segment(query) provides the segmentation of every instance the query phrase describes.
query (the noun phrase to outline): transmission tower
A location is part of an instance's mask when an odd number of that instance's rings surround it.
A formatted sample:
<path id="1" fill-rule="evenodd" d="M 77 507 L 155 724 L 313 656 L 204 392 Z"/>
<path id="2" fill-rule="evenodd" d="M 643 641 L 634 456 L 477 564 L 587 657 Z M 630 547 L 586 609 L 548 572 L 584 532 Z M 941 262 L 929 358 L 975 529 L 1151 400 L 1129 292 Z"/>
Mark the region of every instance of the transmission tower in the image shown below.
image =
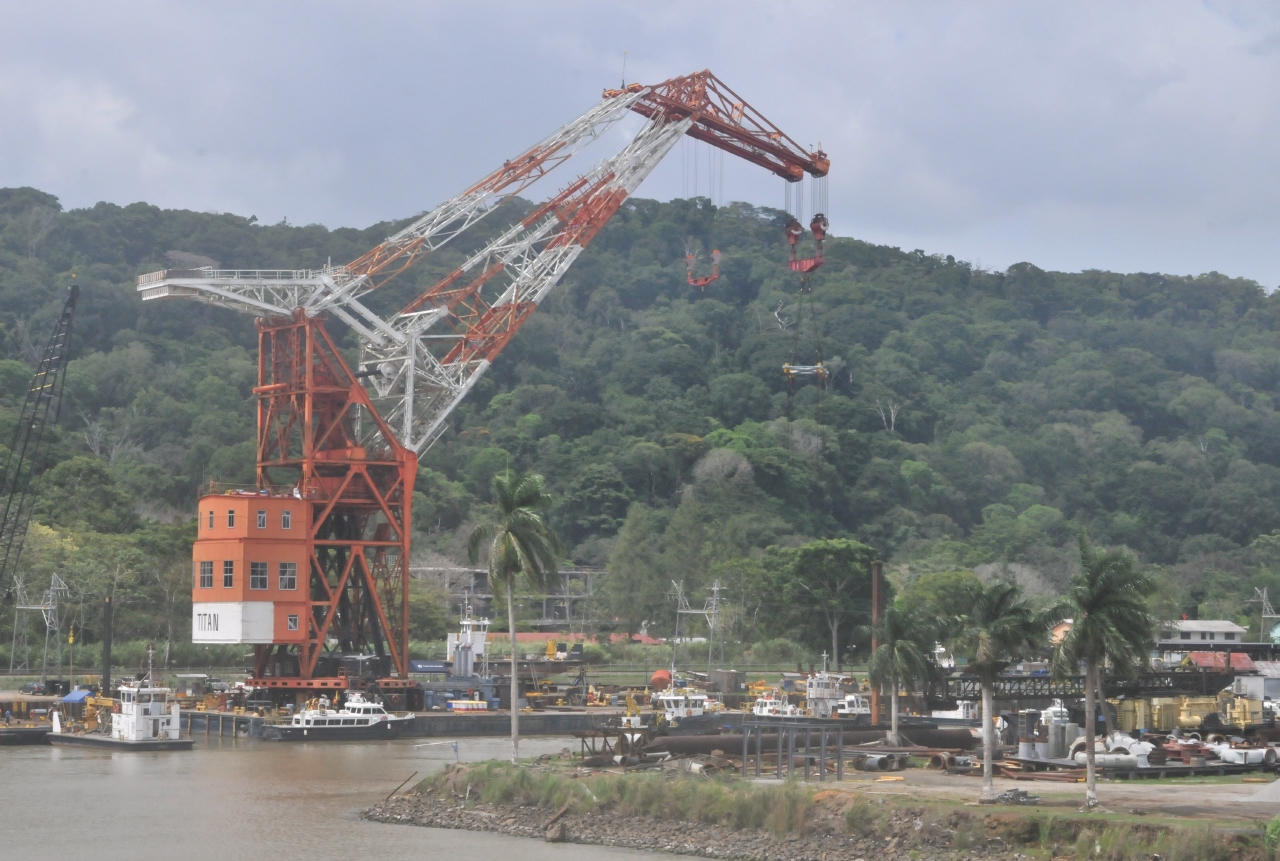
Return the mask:
<path id="1" fill-rule="evenodd" d="M 62 663 L 62 640 L 60 634 L 59 603 L 59 593 L 64 593 L 68 591 L 66 584 L 55 572 L 51 577 L 49 588 L 43 593 L 40 603 L 30 603 L 25 594 L 25 588 L 19 585 L 17 611 L 41 611 L 45 625 L 45 638 L 41 677 L 43 681 L 47 681 L 51 640 L 55 650 L 55 660 L 60 676 Z M 24 617 L 23 642 L 25 651 L 27 635 Z M 29 662 L 29 655 L 24 655 L 24 662 Z"/>
<path id="2" fill-rule="evenodd" d="M 10 671 L 30 671 L 30 662 L 26 612 L 43 609 L 45 604 L 29 601 L 22 571 L 19 564 L 35 497 L 34 471 L 40 463 L 47 444 L 47 429 L 51 423 L 56 424 L 60 408 L 65 369 L 71 345 L 72 324 L 79 293 L 78 285 L 72 285 L 69 291 L 59 318 L 28 389 L 27 396 L 13 433 L 1 476 L 0 492 L 4 500 L 0 515 L 0 583 L 11 583 L 5 598 L 16 601 Z"/>
<path id="3" fill-rule="evenodd" d="M 1255 587 L 1255 597 L 1246 603 L 1260 603 L 1260 618 L 1259 641 L 1265 641 L 1269 639 L 1274 643 L 1280 635 L 1276 629 L 1280 627 L 1280 614 L 1276 613 L 1269 599 L 1267 587 L 1259 588 Z M 1271 619 L 1272 625 L 1269 631 L 1267 623 Z"/>

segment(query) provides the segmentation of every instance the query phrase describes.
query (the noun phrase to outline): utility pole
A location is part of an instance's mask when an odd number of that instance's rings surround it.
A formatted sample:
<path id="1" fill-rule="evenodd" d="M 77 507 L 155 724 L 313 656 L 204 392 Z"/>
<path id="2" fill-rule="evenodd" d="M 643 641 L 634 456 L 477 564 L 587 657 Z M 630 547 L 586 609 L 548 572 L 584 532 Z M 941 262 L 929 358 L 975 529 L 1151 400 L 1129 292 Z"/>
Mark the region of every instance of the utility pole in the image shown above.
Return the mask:
<path id="1" fill-rule="evenodd" d="M 878 629 L 881 623 L 881 595 L 882 563 L 876 560 L 872 565 L 872 599 L 871 618 L 872 624 L 871 647 L 871 654 L 873 657 L 879 646 Z M 880 701 L 879 690 L 877 686 L 871 685 L 871 708 L 873 725 L 878 725 L 880 721 Z"/>

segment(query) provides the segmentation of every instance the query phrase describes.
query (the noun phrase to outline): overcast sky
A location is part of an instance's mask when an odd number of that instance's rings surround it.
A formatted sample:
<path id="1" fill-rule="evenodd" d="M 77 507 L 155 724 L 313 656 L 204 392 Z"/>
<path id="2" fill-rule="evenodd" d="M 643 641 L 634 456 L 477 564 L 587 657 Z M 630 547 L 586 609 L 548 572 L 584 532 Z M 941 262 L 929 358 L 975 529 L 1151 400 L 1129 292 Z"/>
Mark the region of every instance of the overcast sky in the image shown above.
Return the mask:
<path id="1" fill-rule="evenodd" d="M 262 221 L 358 226 L 428 210 L 594 104 L 604 87 L 626 80 L 652 83 L 708 67 L 800 143 L 821 144 L 831 156 L 830 207 L 834 233 L 963 259 L 996 270 L 1025 259 L 1046 268 L 1199 273 L 1212 270 L 1280 285 L 1280 167 L 1280 4 L 1257 2 L 1048 3 L 870 2 L 525 3 L 444 2 L 0 2 L 0 186 L 33 186 L 57 195 L 68 209 L 106 201 L 255 215 Z M 779 207 L 782 182 L 752 166 L 725 164 L 724 197 Z M 688 185 L 679 150 L 639 190 L 641 197 L 680 197 Z M 703 170 L 697 191 L 709 193 Z"/>

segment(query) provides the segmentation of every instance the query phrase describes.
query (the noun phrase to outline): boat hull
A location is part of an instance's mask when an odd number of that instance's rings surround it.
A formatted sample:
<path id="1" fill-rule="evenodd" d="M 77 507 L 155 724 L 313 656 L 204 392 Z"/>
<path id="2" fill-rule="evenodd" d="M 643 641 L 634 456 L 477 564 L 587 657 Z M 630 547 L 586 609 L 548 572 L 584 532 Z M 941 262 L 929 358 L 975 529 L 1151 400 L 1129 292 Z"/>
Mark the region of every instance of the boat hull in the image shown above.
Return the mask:
<path id="1" fill-rule="evenodd" d="M 45 744 L 52 730 L 48 725 L 41 727 L 0 727 L 0 746 Z"/>
<path id="2" fill-rule="evenodd" d="M 46 734 L 48 743 L 56 746 L 79 747 L 140 752 L 145 751 L 159 751 L 192 750 L 193 740 L 189 738 L 169 739 L 149 739 L 133 741 L 113 738 L 109 736 L 93 733 L 50 733 Z"/>
<path id="3" fill-rule="evenodd" d="M 395 718 L 366 726 L 307 727 L 284 724 L 268 724 L 263 726 L 261 736 L 264 740 L 279 741 L 306 741 L 311 742 L 328 741 L 377 740 L 396 738 L 413 722 L 414 718 Z"/>

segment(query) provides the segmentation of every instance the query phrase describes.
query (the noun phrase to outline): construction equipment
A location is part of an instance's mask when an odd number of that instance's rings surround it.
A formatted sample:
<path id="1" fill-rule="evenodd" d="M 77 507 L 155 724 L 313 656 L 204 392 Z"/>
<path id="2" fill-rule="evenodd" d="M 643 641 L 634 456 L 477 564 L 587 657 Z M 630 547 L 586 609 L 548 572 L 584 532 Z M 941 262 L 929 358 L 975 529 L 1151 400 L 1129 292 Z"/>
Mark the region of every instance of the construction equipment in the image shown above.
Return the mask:
<path id="1" fill-rule="evenodd" d="M 11 583 L 4 596 L 15 601 L 15 618 L 11 651 L 10 672 L 31 670 L 26 612 L 41 611 L 46 625 L 43 677 L 47 677 L 50 637 L 57 644 L 59 665 L 61 661 L 60 639 L 57 635 L 57 597 L 66 588 L 55 572 L 49 589 L 38 603 L 30 599 L 19 563 L 36 494 L 34 472 L 47 447 L 47 428 L 58 421 L 67 362 L 71 346 L 72 325 L 80 288 L 73 284 L 69 289 L 61 312 L 30 384 L 18 421 L 15 426 L 2 472 L 4 507 L 0 517 L 0 584 Z"/>
<path id="2" fill-rule="evenodd" d="M 184 297 L 239 310 L 259 317 L 257 486 L 247 489 L 210 487 L 200 498 L 192 634 L 196 642 L 254 644 L 255 670 L 249 686 L 305 691 L 346 689 L 355 679 L 373 677 L 384 696 L 408 693 L 408 574 L 410 507 L 418 456 L 444 432 L 449 416 L 566 271 L 632 192 L 685 134 L 763 167 L 791 182 L 828 173 L 827 154 L 803 148 L 707 71 L 648 86 L 637 84 L 605 91 L 599 104 L 348 265 L 296 270 L 164 270 L 137 278 L 143 300 Z M 426 254 L 458 236 L 562 164 L 633 111 L 648 120 L 620 153 L 605 159 L 505 230 L 394 314 L 383 316 L 369 306 L 371 294 Z M 361 341 L 357 368 L 347 365 L 325 327 L 331 317 L 350 327 Z"/>

